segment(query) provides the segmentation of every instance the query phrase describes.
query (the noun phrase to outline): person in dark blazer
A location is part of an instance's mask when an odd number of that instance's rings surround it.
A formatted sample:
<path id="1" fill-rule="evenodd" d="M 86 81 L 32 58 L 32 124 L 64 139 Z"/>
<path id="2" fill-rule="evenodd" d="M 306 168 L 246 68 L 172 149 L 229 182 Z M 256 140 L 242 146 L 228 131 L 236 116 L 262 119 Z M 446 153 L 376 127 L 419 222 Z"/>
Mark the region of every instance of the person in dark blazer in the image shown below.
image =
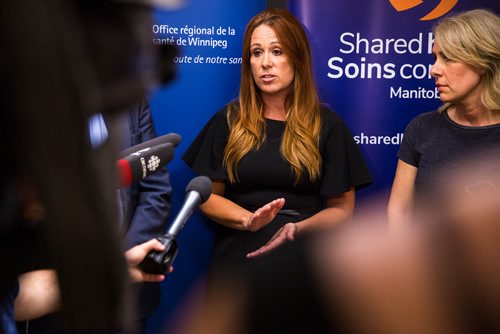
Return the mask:
<path id="1" fill-rule="evenodd" d="M 130 187 L 119 190 L 119 199 L 118 204 L 121 217 L 121 228 L 124 234 L 124 251 L 164 233 L 171 208 L 171 198 L 172 190 L 169 173 L 165 166 L 151 175 L 139 182 L 134 183 Z M 144 99 L 139 104 L 131 108 L 125 113 L 122 132 L 124 137 L 121 149 L 125 149 L 156 137 L 156 133 L 148 101 Z M 138 333 L 144 332 L 146 318 L 153 313 L 160 303 L 161 293 L 159 283 L 142 282 L 133 284 L 137 302 L 136 310 Z"/>

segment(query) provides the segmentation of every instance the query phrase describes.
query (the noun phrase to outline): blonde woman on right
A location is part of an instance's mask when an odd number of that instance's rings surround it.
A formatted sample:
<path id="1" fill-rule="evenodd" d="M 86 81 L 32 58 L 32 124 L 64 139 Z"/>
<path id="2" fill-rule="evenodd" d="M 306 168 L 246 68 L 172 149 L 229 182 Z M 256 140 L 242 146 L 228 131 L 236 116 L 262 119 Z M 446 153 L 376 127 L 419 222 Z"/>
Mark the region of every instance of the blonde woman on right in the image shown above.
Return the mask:
<path id="1" fill-rule="evenodd" d="M 446 189 L 451 181 L 448 175 L 473 159 L 492 158 L 500 161 L 500 18 L 494 13 L 480 8 L 444 18 L 433 29 L 435 39 L 432 51 L 435 61 L 430 71 L 435 80 L 443 106 L 437 111 L 423 113 L 411 121 L 405 131 L 404 138 L 398 153 L 398 163 L 388 207 L 389 227 L 404 226 L 422 215 L 439 213 L 439 199 L 446 195 Z M 470 192 L 474 187 L 463 187 L 465 192 Z M 475 200 L 472 192 L 470 200 Z M 483 186 L 488 187 L 487 181 Z"/>

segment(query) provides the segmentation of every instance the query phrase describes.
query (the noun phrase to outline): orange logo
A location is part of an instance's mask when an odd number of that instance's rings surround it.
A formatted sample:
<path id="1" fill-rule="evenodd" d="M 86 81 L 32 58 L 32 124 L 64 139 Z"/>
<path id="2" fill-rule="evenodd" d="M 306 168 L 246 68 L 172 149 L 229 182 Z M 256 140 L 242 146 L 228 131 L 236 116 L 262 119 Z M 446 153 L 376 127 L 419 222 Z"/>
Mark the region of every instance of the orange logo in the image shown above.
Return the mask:
<path id="1" fill-rule="evenodd" d="M 431 20 L 438 18 L 449 12 L 458 2 L 458 0 L 441 0 L 439 4 L 430 12 L 426 15 L 420 19 L 424 21 Z M 393 7 L 399 12 L 407 10 L 415 7 L 422 4 L 425 1 L 421 0 L 389 0 Z"/>

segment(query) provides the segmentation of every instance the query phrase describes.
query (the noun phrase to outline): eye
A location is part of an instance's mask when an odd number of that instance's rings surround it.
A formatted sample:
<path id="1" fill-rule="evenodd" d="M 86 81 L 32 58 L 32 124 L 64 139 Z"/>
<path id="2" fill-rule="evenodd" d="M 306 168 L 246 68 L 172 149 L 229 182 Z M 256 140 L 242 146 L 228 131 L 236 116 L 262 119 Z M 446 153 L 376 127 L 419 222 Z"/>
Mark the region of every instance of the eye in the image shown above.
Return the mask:
<path id="1" fill-rule="evenodd" d="M 444 62 L 452 62 L 453 60 L 448 57 L 443 53 L 440 54 Z"/>
<path id="2" fill-rule="evenodd" d="M 280 49 L 273 49 L 272 54 L 276 56 L 279 56 L 283 54 L 283 51 Z"/>
<path id="3" fill-rule="evenodd" d="M 262 55 L 262 50 L 260 49 L 255 49 L 251 50 L 251 55 L 255 57 L 258 57 Z"/>

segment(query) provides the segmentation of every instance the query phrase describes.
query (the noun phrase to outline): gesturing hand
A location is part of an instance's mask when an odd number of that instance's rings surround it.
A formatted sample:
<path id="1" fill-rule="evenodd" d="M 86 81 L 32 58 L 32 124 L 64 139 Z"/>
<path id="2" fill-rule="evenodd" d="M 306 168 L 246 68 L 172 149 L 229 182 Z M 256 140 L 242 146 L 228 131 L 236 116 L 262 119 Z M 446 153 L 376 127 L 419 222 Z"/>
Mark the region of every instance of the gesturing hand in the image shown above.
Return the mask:
<path id="1" fill-rule="evenodd" d="M 250 217 L 244 224 L 247 230 L 254 232 L 258 230 L 272 221 L 275 217 L 279 211 L 284 206 L 285 202 L 285 198 L 279 198 L 272 201 L 263 206 L 255 211 Z"/>
<path id="2" fill-rule="evenodd" d="M 280 246 L 288 241 L 293 241 L 298 235 L 298 226 L 294 223 L 286 223 L 282 228 L 278 230 L 270 240 L 266 244 L 255 251 L 247 254 L 247 258 L 252 258 L 260 256 L 273 250 Z"/>

